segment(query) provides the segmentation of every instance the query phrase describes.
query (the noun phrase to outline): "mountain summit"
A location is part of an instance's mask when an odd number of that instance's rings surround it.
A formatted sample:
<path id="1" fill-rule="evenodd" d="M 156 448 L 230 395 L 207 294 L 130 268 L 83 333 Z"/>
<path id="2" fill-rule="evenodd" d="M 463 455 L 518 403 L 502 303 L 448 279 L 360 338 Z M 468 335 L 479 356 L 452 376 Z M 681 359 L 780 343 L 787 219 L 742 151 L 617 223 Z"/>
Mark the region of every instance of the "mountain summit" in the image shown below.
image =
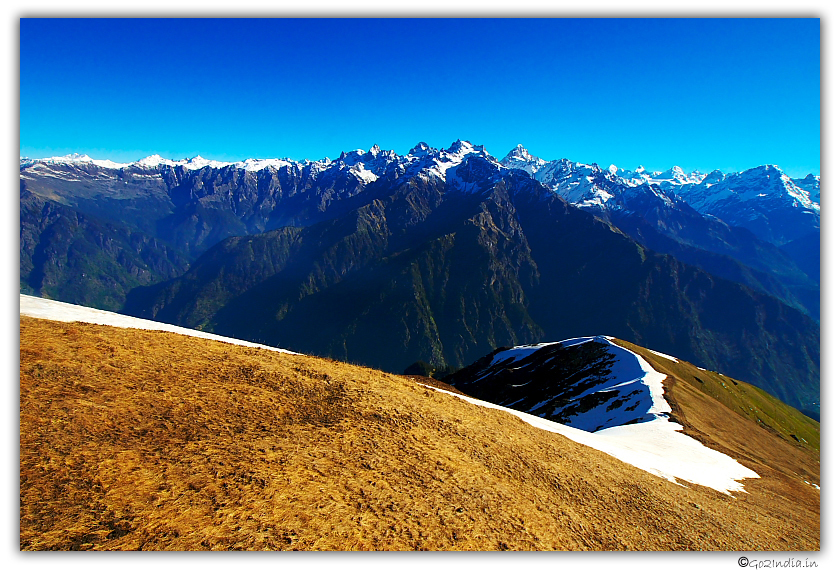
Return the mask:
<path id="1" fill-rule="evenodd" d="M 508 168 L 516 168 L 534 174 L 547 164 L 545 160 L 532 156 L 522 144 L 519 144 L 513 149 L 502 159 L 501 164 Z"/>

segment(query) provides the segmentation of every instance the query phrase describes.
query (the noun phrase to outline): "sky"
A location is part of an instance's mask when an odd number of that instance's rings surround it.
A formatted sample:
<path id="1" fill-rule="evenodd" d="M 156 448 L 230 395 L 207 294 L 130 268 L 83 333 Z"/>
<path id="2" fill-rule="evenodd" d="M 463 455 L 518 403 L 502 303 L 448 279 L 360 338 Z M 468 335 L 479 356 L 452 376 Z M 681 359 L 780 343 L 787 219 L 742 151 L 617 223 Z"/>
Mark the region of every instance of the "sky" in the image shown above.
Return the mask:
<path id="1" fill-rule="evenodd" d="M 793 177 L 820 172 L 820 19 L 40 19 L 20 19 L 20 155 L 37 158 L 78 152 L 126 163 L 154 154 L 175 159 L 197 156 L 228 161 L 258 158 L 320 159 L 375 144 L 404 154 L 418 142 L 445 148 L 458 138 L 482 145 L 499 159 L 519 143 L 541 158 L 663 170 L 677 164 L 687 171 L 738 171 L 764 164 L 777 164 Z"/>

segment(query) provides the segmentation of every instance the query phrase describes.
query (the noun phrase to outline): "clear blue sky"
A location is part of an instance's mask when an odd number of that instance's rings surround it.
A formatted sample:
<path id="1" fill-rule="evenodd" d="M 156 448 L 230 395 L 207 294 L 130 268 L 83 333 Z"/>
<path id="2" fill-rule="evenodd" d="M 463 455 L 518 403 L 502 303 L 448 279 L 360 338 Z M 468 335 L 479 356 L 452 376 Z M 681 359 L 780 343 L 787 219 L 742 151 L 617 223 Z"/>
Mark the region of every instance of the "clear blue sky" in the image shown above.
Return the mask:
<path id="1" fill-rule="evenodd" d="M 227 161 L 251 157 L 334 158 L 342 151 L 377 145 L 403 154 L 419 141 L 444 148 L 459 138 L 482 144 L 499 159 L 519 142 L 537 156 L 662 170 L 676 164 L 686 169 L 735 171 L 766 163 L 777 164 L 794 176 L 820 172 L 820 27 L 818 19 L 705 19 L 386 20 L 196 20 L 22 19 L 20 23 L 20 155 L 39 157 L 77 152 L 127 162 L 155 153 L 174 159 L 197 155 Z"/>

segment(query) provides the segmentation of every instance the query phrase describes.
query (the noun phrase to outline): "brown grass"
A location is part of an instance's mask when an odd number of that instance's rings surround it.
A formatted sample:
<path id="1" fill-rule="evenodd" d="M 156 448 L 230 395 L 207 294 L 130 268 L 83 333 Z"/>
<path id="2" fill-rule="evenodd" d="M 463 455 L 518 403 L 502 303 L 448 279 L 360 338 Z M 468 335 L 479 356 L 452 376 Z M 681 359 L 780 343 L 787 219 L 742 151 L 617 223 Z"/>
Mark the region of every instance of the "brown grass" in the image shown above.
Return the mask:
<path id="1" fill-rule="evenodd" d="M 318 358 L 282 354 L 171 334 L 21 318 L 20 439 L 20 548 L 29 550 L 70 549 L 226 550 L 245 549 L 367 550 L 636 549 L 814 550 L 819 548 L 819 493 L 802 488 L 803 506 L 788 500 L 789 489 L 748 480 L 748 493 L 729 497 L 699 486 L 680 487 L 559 436 L 533 428 L 510 414 L 477 406 L 421 386 L 406 378 Z"/>

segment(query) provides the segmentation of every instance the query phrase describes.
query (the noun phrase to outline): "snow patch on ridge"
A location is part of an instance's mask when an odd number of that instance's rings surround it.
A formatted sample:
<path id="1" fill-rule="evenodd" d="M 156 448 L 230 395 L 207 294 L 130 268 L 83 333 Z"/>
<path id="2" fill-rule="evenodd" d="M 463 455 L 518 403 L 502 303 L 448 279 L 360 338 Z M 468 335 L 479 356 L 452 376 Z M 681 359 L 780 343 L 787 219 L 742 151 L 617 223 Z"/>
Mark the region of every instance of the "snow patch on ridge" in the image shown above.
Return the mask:
<path id="1" fill-rule="evenodd" d="M 679 479 L 712 488 L 726 494 L 736 491 L 744 493 L 744 485 L 738 481 L 747 478 L 756 478 L 760 476 L 723 453 L 708 448 L 698 441 L 682 433 L 683 426 L 668 419 L 671 409 L 664 396 L 665 375 L 655 371 L 650 364 L 639 355 L 612 342 L 610 337 L 598 336 L 569 339 L 559 343 L 567 347 L 593 341 L 609 343 L 611 351 L 617 358 L 613 365 L 614 381 L 597 386 L 593 391 L 614 391 L 618 389 L 644 386 L 650 395 L 643 400 L 650 403 L 641 420 L 636 419 L 637 423 L 604 428 L 594 432 L 566 425 L 524 412 L 456 394 L 451 394 L 477 405 L 501 410 L 519 417 L 534 427 L 560 434 L 579 443 L 604 452 L 620 460 L 675 483 Z M 538 345 L 519 346 L 494 355 L 493 363 L 514 364 L 543 347 L 558 343 L 543 343 Z M 656 354 L 666 358 L 673 359 L 667 355 Z"/>
<path id="2" fill-rule="evenodd" d="M 20 315 L 63 322 L 80 322 L 126 328 L 172 332 L 179 334 L 254 348 L 259 348 L 287 354 L 299 354 L 286 350 L 196 330 L 119 314 L 111 312 L 28 295 L 20 294 Z"/>
<path id="3" fill-rule="evenodd" d="M 675 362 L 679 362 L 678 359 L 672 356 L 648 349 L 648 351 L 662 358 Z"/>
<path id="4" fill-rule="evenodd" d="M 270 167 L 276 169 L 280 169 L 284 167 L 293 165 L 295 163 L 287 159 L 279 159 L 275 158 L 271 159 L 259 159 L 249 158 L 244 161 L 237 162 L 233 164 L 234 168 L 243 169 L 250 172 L 259 171 Z"/>
<path id="5" fill-rule="evenodd" d="M 119 163 L 109 160 L 101 160 L 93 159 L 86 154 L 73 153 L 65 156 L 44 158 L 42 159 L 21 159 L 21 165 L 27 165 L 37 163 L 64 165 L 92 164 L 101 168 L 118 169 L 129 166 L 129 163 Z"/>
<path id="6" fill-rule="evenodd" d="M 526 411 L 566 425 L 591 432 L 633 423 L 650 421 L 659 417 L 667 417 L 671 409 L 665 400 L 661 382 L 655 374 L 651 375 L 648 370 L 634 353 L 620 348 L 603 336 L 573 338 L 558 342 L 520 346 L 499 352 L 472 383 L 484 380 L 503 371 L 524 373 L 546 375 L 545 369 L 553 367 L 552 360 L 557 356 L 546 356 L 543 360 L 530 358 L 536 352 L 551 346 L 570 348 L 586 343 L 596 343 L 606 346 L 612 360 L 608 375 L 593 382 L 591 377 L 585 375 L 561 390 L 552 391 L 550 387 L 546 387 L 548 398 L 532 405 Z M 500 404 L 511 405 L 503 400 L 496 400 Z"/>

